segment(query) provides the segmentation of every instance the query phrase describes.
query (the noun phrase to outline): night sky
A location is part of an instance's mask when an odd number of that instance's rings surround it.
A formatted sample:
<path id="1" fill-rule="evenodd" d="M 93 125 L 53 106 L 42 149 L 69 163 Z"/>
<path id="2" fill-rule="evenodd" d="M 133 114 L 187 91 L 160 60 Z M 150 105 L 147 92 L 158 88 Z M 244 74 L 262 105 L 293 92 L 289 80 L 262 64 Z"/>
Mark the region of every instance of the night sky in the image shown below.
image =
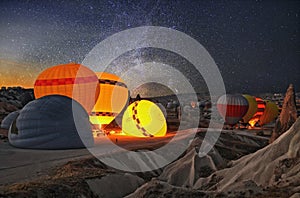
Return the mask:
<path id="1" fill-rule="evenodd" d="M 1 1 L 0 22 L 0 85 L 20 85 L 29 87 L 33 85 L 34 80 L 38 73 L 48 66 L 71 62 L 82 62 L 87 53 L 102 40 L 115 33 L 129 28 L 148 25 L 167 27 L 184 32 L 199 41 L 213 57 L 221 72 L 228 92 L 252 93 L 267 92 L 284 92 L 290 82 L 295 85 L 296 91 L 300 91 L 300 21 L 299 17 L 300 11 L 300 1 L 171 1 L 154 1 L 142 0 L 135 3 L 116 1 L 83 2 L 81 1 L 53 1 L 49 2 L 39 1 Z"/>

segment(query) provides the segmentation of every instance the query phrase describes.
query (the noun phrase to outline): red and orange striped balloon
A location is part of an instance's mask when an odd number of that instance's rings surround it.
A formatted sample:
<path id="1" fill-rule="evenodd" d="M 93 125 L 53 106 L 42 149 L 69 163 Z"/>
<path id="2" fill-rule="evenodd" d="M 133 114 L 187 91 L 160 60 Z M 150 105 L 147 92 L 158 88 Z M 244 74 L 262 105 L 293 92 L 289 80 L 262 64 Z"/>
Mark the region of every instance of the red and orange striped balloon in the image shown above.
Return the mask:
<path id="1" fill-rule="evenodd" d="M 255 99 L 257 103 L 257 110 L 253 117 L 250 119 L 248 123 L 253 127 L 254 127 L 256 123 L 260 120 L 260 118 L 264 113 L 266 106 L 266 104 L 264 100 L 260 98 L 256 97 Z"/>
<path id="2" fill-rule="evenodd" d="M 241 95 L 235 95 L 227 94 L 220 97 L 217 102 L 217 108 L 220 114 L 225 120 L 226 124 L 233 125 L 237 123 L 246 113 L 248 109 L 248 102 L 246 98 L 245 98 Z"/>
<path id="3" fill-rule="evenodd" d="M 87 112 L 90 112 L 96 102 L 99 95 L 100 89 L 97 76 L 93 71 L 86 67 L 82 65 L 74 63 L 69 63 L 55 66 L 45 69 L 37 78 L 34 85 L 34 94 L 36 98 L 40 98 L 44 96 L 51 95 L 61 95 L 66 96 L 75 100 L 83 106 Z"/>
<path id="4" fill-rule="evenodd" d="M 256 114 L 253 116 L 249 122 L 249 123 L 252 127 L 256 125 L 257 124 L 260 126 L 262 126 L 271 122 L 278 116 L 279 112 L 277 105 L 274 102 L 266 100 L 262 100 L 261 98 L 256 98 L 258 108 Z"/>

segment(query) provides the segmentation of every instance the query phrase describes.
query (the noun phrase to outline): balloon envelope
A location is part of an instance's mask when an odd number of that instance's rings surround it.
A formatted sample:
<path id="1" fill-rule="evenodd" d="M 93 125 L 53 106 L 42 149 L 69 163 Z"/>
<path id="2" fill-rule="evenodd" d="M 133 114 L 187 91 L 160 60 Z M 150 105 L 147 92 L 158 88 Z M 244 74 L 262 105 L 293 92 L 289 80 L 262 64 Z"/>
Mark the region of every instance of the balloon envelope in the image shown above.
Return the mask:
<path id="1" fill-rule="evenodd" d="M 217 102 L 217 108 L 220 114 L 225 120 L 226 124 L 233 125 L 237 123 L 246 113 L 248 109 L 248 101 L 241 95 L 235 95 L 227 94 L 220 97 Z"/>
<path id="2" fill-rule="evenodd" d="M 1 124 L 1 128 L 6 129 L 8 130 L 11 125 L 15 119 L 16 119 L 19 114 L 19 111 L 15 111 L 10 113 L 2 120 Z"/>
<path id="3" fill-rule="evenodd" d="M 133 136 L 142 137 L 151 137 L 153 136 L 158 137 L 166 135 L 167 127 L 166 120 L 163 113 L 159 107 L 154 103 L 150 101 L 145 100 L 141 100 L 135 102 L 128 106 L 128 107 L 124 113 L 122 120 L 122 130 L 125 134 Z"/>
<path id="4" fill-rule="evenodd" d="M 265 101 L 260 98 L 256 97 L 255 99 L 257 103 L 257 110 L 253 117 L 247 122 L 253 127 L 254 125 L 255 127 L 255 125 L 260 119 L 260 118 L 263 114 L 265 110 L 266 105 Z"/>
<path id="5" fill-rule="evenodd" d="M 90 120 L 92 124 L 108 124 L 114 120 L 117 115 L 121 112 L 127 103 L 129 98 L 129 93 L 127 87 L 121 78 L 113 74 L 102 72 L 98 72 L 100 73 L 96 73 L 99 80 L 100 90 L 99 96 L 97 101 L 90 115 Z"/>
<path id="6" fill-rule="evenodd" d="M 249 105 L 249 107 L 245 115 L 244 115 L 242 119 L 244 123 L 248 123 L 248 122 L 254 115 L 257 111 L 257 103 L 254 96 L 247 95 L 243 95 L 243 98 L 244 96 L 247 100 Z"/>
<path id="7" fill-rule="evenodd" d="M 37 99 L 49 95 L 59 95 L 66 96 L 75 100 L 83 106 L 87 112 L 90 112 L 97 100 L 99 94 L 100 88 L 98 83 L 98 79 L 96 75 L 93 71 L 86 67 L 82 65 L 74 63 L 69 63 L 55 66 L 45 69 L 37 78 L 34 85 L 34 94 Z"/>
<path id="8" fill-rule="evenodd" d="M 275 120 L 275 119 L 278 115 L 279 114 L 279 110 L 277 106 L 274 102 L 266 100 L 266 102 L 265 100 L 266 105 L 263 115 L 261 116 L 259 120 L 259 124 L 262 126 L 271 122 Z"/>
<path id="9" fill-rule="evenodd" d="M 40 98 L 29 103 L 21 110 L 19 115 L 15 121 L 14 121 L 9 130 L 9 141 L 14 147 L 37 149 L 63 149 L 80 148 L 93 146 L 94 142 L 90 124 L 87 113 L 80 104 L 65 96 L 53 95 Z"/>

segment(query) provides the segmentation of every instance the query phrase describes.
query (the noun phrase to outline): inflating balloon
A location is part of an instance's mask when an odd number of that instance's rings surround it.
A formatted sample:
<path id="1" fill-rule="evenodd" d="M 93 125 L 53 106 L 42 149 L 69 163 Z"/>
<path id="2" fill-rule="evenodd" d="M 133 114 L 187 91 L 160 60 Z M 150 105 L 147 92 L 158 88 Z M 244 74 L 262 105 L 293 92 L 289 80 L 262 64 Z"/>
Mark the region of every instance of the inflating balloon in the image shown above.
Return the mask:
<path id="1" fill-rule="evenodd" d="M 20 111 L 18 117 L 14 120 L 9 129 L 8 139 L 11 145 L 22 148 L 39 149 L 67 149 L 91 147 L 94 145 L 94 140 L 92 134 L 90 123 L 88 119 L 88 115 L 84 108 L 80 104 L 68 97 L 57 95 L 49 95 L 30 102 Z"/>
<path id="2" fill-rule="evenodd" d="M 258 105 L 258 109 L 256 113 L 251 119 L 249 122 L 249 123 L 252 127 L 256 125 L 257 124 L 260 126 L 262 126 L 271 122 L 275 120 L 279 113 L 279 110 L 277 106 L 274 102 L 266 100 L 263 100 L 259 98 L 256 98 L 257 103 Z"/>
<path id="3" fill-rule="evenodd" d="M 277 106 L 274 102 L 266 100 L 265 102 L 266 106 L 263 114 L 260 118 L 259 121 L 259 125 L 262 126 L 271 122 L 275 120 L 275 119 L 278 115 L 279 114 L 279 110 Z"/>
<path id="4" fill-rule="evenodd" d="M 249 124 L 253 127 L 254 127 L 256 123 L 260 120 L 260 118 L 263 114 L 265 110 L 266 105 L 265 101 L 260 98 L 256 97 L 255 99 L 257 103 L 257 110 L 253 117 L 248 121 Z"/>
<path id="5" fill-rule="evenodd" d="M 1 127 L 2 129 L 6 129 L 8 130 L 13 122 L 17 117 L 19 114 L 19 110 L 17 111 L 15 111 L 8 114 L 1 122 Z"/>
<path id="6" fill-rule="evenodd" d="M 220 114 L 225 120 L 226 124 L 233 125 L 235 125 L 246 113 L 248 109 L 248 101 L 241 95 L 235 95 L 227 94 L 220 97 L 217 102 L 217 108 Z"/>
<path id="7" fill-rule="evenodd" d="M 35 82 L 34 87 L 34 94 L 36 99 L 49 95 L 59 95 L 66 96 L 75 100 L 81 104 L 87 112 L 91 111 L 97 100 L 100 90 L 98 82 L 98 78 L 94 72 L 88 68 L 79 64 L 72 63 L 54 66 L 49 68 L 40 73 Z"/>
<path id="8" fill-rule="evenodd" d="M 248 123 L 248 122 L 254 115 L 257 111 L 257 103 L 254 96 L 247 95 L 243 95 L 243 97 L 245 97 L 247 99 L 249 106 L 248 110 L 245 115 L 244 115 L 242 119 L 243 123 Z"/>
<path id="9" fill-rule="evenodd" d="M 100 89 L 101 90 L 97 101 L 90 115 L 90 120 L 92 124 L 108 124 L 113 121 L 116 116 L 122 111 L 128 101 L 129 93 L 126 85 L 121 78 L 113 74 L 101 72 L 102 73 L 96 73 L 98 77 L 99 81 Z"/>
<path id="10" fill-rule="evenodd" d="M 158 106 L 154 103 L 150 101 L 145 100 L 141 100 L 135 102 L 128 106 L 128 107 L 124 113 L 122 120 L 122 130 L 125 134 L 133 136 L 142 137 L 151 137 L 153 136 L 158 137 L 166 135 L 167 127 L 166 120 L 162 112 Z"/>

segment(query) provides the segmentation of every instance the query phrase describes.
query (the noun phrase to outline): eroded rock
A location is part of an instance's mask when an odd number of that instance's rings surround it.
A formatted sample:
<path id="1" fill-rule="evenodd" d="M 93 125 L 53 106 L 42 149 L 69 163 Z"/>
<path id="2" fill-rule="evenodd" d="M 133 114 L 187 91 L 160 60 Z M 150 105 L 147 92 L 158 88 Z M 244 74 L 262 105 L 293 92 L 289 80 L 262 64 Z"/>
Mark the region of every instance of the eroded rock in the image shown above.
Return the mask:
<path id="1" fill-rule="evenodd" d="M 279 117 L 276 121 L 275 127 L 272 133 L 272 135 L 270 139 L 270 143 L 274 142 L 279 136 L 285 132 L 293 125 L 297 118 L 297 110 L 296 106 L 295 93 L 294 88 L 292 84 L 290 84 L 287 90 L 284 100 L 282 108 L 282 110 Z"/>
<path id="2" fill-rule="evenodd" d="M 116 198 L 123 197 L 133 192 L 140 186 L 146 182 L 141 178 L 137 176 L 126 173 L 124 174 L 115 174 L 107 175 L 101 178 L 91 179 L 87 179 L 86 181 L 92 192 L 97 196 L 103 198 Z"/>

